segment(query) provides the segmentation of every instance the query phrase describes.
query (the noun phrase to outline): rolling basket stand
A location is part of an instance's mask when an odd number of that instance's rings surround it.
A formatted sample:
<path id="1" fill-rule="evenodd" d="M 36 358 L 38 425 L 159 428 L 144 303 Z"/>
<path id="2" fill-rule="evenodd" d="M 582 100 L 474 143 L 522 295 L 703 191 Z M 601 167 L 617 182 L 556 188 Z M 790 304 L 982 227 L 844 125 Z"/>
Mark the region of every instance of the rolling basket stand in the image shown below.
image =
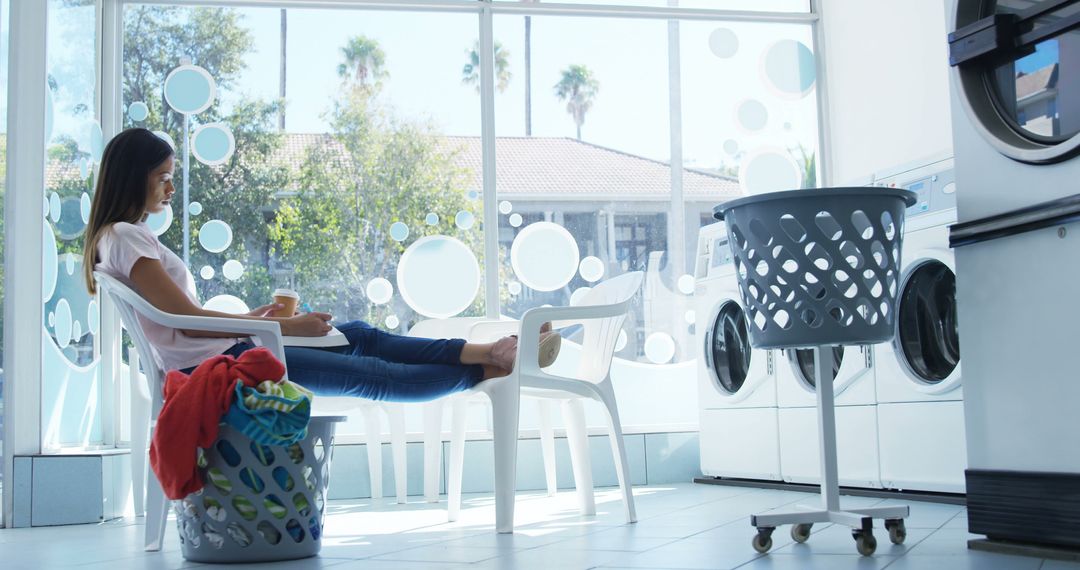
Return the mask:
<path id="1" fill-rule="evenodd" d="M 812 347 L 814 355 L 822 478 L 821 483 L 822 508 L 751 515 L 751 524 L 758 530 L 751 543 L 760 554 L 772 548 L 772 534 L 778 525 L 792 524 L 791 537 L 799 544 L 809 539 L 813 524 L 826 522 L 850 526 L 859 553 L 869 557 L 876 549 L 872 519 L 884 519 L 892 543 L 901 544 L 906 537 L 904 519 L 910 514 L 908 505 L 841 510 L 839 502 L 834 393 L 825 356 L 833 346 L 887 342 L 894 336 L 903 222 L 906 207 L 915 204 L 915 194 L 907 190 L 857 187 L 785 191 L 737 199 L 714 207 L 714 217 L 726 222 L 753 346 L 760 349 Z"/>

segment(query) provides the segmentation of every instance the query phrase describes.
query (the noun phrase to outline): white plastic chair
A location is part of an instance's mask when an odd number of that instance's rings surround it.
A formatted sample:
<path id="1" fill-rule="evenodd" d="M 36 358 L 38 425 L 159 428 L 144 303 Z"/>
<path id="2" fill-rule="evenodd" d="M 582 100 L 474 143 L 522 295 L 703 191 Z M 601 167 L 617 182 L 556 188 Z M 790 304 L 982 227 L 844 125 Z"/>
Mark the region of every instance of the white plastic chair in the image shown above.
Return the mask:
<path id="1" fill-rule="evenodd" d="M 515 367 L 509 376 L 480 383 L 475 390 L 486 394 L 492 402 L 495 476 L 496 530 L 501 533 L 513 532 L 514 497 L 520 397 L 525 396 L 562 401 L 580 509 L 584 515 L 595 515 L 595 502 L 584 412 L 582 400 L 587 398 L 601 403 L 608 418 L 609 436 L 628 523 L 637 522 L 627 457 L 615 395 L 609 372 L 619 334 L 631 300 L 641 286 L 643 276 L 642 272 L 632 272 L 608 280 L 594 287 L 578 306 L 533 308 L 525 313 L 520 322 L 481 322 L 473 326 L 468 339 L 474 342 L 485 342 L 514 330 L 520 339 Z M 571 376 L 560 376 L 542 371 L 538 365 L 539 330 L 543 322 L 552 321 L 557 329 L 576 323 L 584 326 L 581 357 L 576 373 Z M 448 513 L 451 520 L 456 519 L 461 504 L 461 476 L 464 464 L 465 416 L 466 407 L 455 399 L 448 472 Z M 553 472 L 553 437 L 550 436 L 552 461 L 546 462 Z"/>
<path id="2" fill-rule="evenodd" d="M 146 501 L 146 526 L 144 544 L 146 551 L 159 551 L 163 543 L 168 510 L 168 502 L 158 481 L 151 470 L 146 468 L 148 444 L 163 404 L 164 372 L 152 357 L 154 350 L 145 335 L 137 315 L 169 328 L 212 331 L 254 336 L 282 362 L 286 364 L 280 327 L 276 322 L 169 314 L 158 309 L 120 281 L 100 272 L 94 272 L 95 280 L 102 294 L 103 308 L 108 313 L 110 304 L 117 310 L 137 349 L 130 361 L 129 376 L 131 383 L 132 421 L 132 479 L 137 513 L 141 511 L 142 483 L 145 479 Z M 381 452 L 377 460 L 378 472 L 370 463 L 373 494 L 377 482 L 381 483 Z M 396 447 L 404 451 L 404 433 L 403 416 L 398 409 L 399 422 L 391 421 L 392 430 L 398 422 L 401 444 Z M 397 452 L 395 448 L 395 477 L 405 481 L 404 461 L 398 470 Z M 143 355 L 146 383 L 142 382 L 139 373 L 139 354 Z M 354 407 L 363 400 L 348 398 L 315 398 L 316 402 L 323 400 L 350 400 Z M 404 498 L 404 485 L 398 482 L 399 502 Z M 314 413 L 323 413 L 327 409 L 318 404 L 312 408 Z M 372 441 L 370 426 L 367 440 Z M 369 444 L 369 460 L 373 445 Z M 378 439 L 379 430 L 374 430 Z M 373 447 L 381 448 L 381 443 Z"/>

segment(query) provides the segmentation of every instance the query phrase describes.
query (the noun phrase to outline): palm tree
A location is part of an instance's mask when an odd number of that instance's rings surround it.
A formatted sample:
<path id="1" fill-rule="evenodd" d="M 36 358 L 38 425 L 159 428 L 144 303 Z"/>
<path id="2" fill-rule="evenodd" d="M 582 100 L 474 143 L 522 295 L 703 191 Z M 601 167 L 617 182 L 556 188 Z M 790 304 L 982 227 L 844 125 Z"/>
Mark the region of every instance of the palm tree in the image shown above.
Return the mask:
<path id="1" fill-rule="evenodd" d="M 509 69 L 509 61 L 510 55 L 508 51 L 504 49 L 501 43 L 496 41 L 494 45 L 494 64 L 497 81 L 496 86 L 499 92 L 503 92 L 508 85 L 512 75 Z M 468 60 L 462 70 L 462 84 L 473 85 L 479 94 L 480 90 L 480 73 L 479 40 L 475 40 L 473 48 L 467 51 Z"/>
<path id="2" fill-rule="evenodd" d="M 285 107 L 284 102 L 286 95 L 286 52 L 287 30 L 287 11 L 283 7 L 280 11 L 280 35 L 281 39 L 280 44 L 279 89 L 279 97 L 281 100 L 281 106 L 279 112 L 279 130 L 284 133 L 285 127 Z"/>
<path id="3" fill-rule="evenodd" d="M 376 41 L 361 35 L 350 39 L 342 49 L 345 61 L 338 66 L 338 73 L 346 82 L 353 81 L 360 88 L 368 87 L 368 82 L 370 79 L 373 85 L 377 85 L 381 79 L 388 77 L 388 73 L 384 70 L 385 60 L 385 54 L 381 49 Z"/>
<path id="4" fill-rule="evenodd" d="M 525 91 L 525 132 L 526 136 L 531 136 L 531 22 L 531 16 L 527 15 L 524 18 L 524 51 Z M 519 0 L 523 3 L 537 3 L 541 0 Z"/>
<path id="5" fill-rule="evenodd" d="M 556 96 L 561 100 L 567 102 L 567 112 L 571 114 L 577 126 L 577 139 L 581 141 L 581 127 L 584 122 L 585 115 L 591 108 L 594 100 L 599 90 L 599 83 L 590 70 L 584 65 L 573 64 L 563 71 L 561 79 L 554 87 Z"/>

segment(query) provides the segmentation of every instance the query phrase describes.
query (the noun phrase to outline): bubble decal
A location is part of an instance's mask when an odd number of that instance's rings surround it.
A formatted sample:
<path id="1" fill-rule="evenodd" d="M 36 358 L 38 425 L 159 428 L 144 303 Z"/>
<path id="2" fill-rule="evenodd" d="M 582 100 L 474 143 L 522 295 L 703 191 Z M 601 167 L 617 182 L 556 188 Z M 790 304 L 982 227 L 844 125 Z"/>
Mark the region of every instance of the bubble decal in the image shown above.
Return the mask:
<path id="1" fill-rule="evenodd" d="M 55 192 L 50 192 L 48 199 L 49 208 L 48 213 L 49 219 L 54 223 L 59 222 L 62 212 L 62 204 L 59 195 Z"/>
<path id="2" fill-rule="evenodd" d="M 170 228 L 174 218 L 171 206 L 167 206 L 160 212 L 150 215 L 145 222 L 150 230 L 158 237 L 163 234 Z"/>
<path id="3" fill-rule="evenodd" d="M 459 211 L 455 217 L 455 222 L 456 226 L 463 230 L 468 230 L 472 228 L 475 222 L 475 217 L 471 212 L 465 211 Z"/>
<path id="4" fill-rule="evenodd" d="M 480 195 L 480 193 L 476 190 L 469 190 L 466 194 L 467 199 L 471 200 L 475 200 L 479 199 Z"/>
<path id="5" fill-rule="evenodd" d="M 222 274 L 225 278 L 233 281 L 238 280 L 243 276 L 246 267 L 240 262 L 236 260 L 227 260 L 223 265 L 222 270 Z"/>
<path id="6" fill-rule="evenodd" d="M 620 330 L 620 332 L 616 342 L 615 349 L 616 352 L 623 350 L 626 346 L 628 342 L 628 338 L 625 330 Z"/>
<path id="7" fill-rule="evenodd" d="M 209 72 L 199 66 L 191 65 L 181 65 L 171 71 L 166 78 L 164 92 L 165 99 L 171 108 L 180 113 L 189 115 L 199 113 L 207 109 L 212 103 L 216 95 L 216 85 Z"/>
<path id="8" fill-rule="evenodd" d="M 726 59 L 732 57 L 738 52 L 739 44 L 738 38 L 734 31 L 728 28 L 718 28 L 710 33 L 708 42 L 711 52 L 717 57 Z"/>
<path id="9" fill-rule="evenodd" d="M 392 239 L 399 242 L 404 241 L 408 236 L 410 231 L 407 225 L 402 222 L 395 222 L 390 227 L 389 233 Z"/>
<path id="10" fill-rule="evenodd" d="M 646 339 L 644 346 L 645 357 L 655 364 L 665 364 L 672 360 L 675 355 L 675 343 L 671 336 L 664 332 L 656 332 L 649 335 Z"/>
<path id="11" fill-rule="evenodd" d="M 801 187 L 802 173 L 798 165 L 785 150 L 775 148 L 765 148 L 750 154 L 740 163 L 739 176 L 739 183 L 744 193 L 748 195 L 765 193 L 777 191 L 797 189 Z"/>
<path id="12" fill-rule="evenodd" d="M 90 122 L 89 142 L 91 159 L 96 163 L 100 163 L 104 148 L 104 136 L 100 125 L 96 120 Z"/>
<path id="13" fill-rule="evenodd" d="M 84 179 L 88 178 L 90 170 L 90 166 L 86 158 L 81 158 L 79 162 L 80 176 L 83 180 Z"/>
<path id="14" fill-rule="evenodd" d="M 61 200 L 60 213 L 60 218 L 56 225 L 56 229 L 59 235 L 62 240 L 71 240 L 76 238 L 84 232 L 87 223 L 83 220 L 82 209 L 82 202 L 80 198 L 72 197 L 68 197 Z"/>
<path id="15" fill-rule="evenodd" d="M 551 222 L 538 222 L 529 225 L 516 236 L 511 246 L 511 265 L 518 279 L 527 286 L 538 291 L 554 291 L 567 285 L 577 272 L 579 263 L 578 246 L 572 235 L 564 228 Z"/>
<path id="16" fill-rule="evenodd" d="M 384 323 L 388 329 L 397 329 L 400 324 L 399 318 L 394 315 L 389 315 L 384 321 Z"/>
<path id="17" fill-rule="evenodd" d="M 520 282 L 515 281 L 511 281 L 507 286 L 508 291 L 511 295 L 515 296 L 520 294 L 522 290 L 522 286 Z"/>
<path id="18" fill-rule="evenodd" d="M 203 309 L 226 313 L 235 314 L 240 314 L 247 313 L 250 309 L 244 301 L 237 297 L 231 295 L 223 294 L 211 298 L 203 304 Z"/>
<path id="19" fill-rule="evenodd" d="M 366 293 L 370 301 L 376 305 L 383 305 L 390 301 L 393 295 L 393 286 L 386 278 L 376 278 L 369 281 L 366 287 Z"/>
<path id="20" fill-rule="evenodd" d="M 456 315 L 470 306 L 475 298 L 480 286 L 480 268 L 475 254 L 461 241 L 447 236 L 427 236 L 416 241 L 403 253 L 398 265 L 396 277 L 400 295 L 411 308 L 422 315 L 431 318 L 448 318 Z"/>
<path id="21" fill-rule="evenodd" d="M 62 349 L 67 347 L 73 339 L 72 316 L 69 305 L 66 299 L 60 299 L 57 303 L 55 313 L 55 322 L 54 329 L 56 344 Z"/>
<path id="22" fill-rule="evenodd" d="M 43 222 L 43 231 L 42 235 L 43 251 L 42 270 L 43 268 L 42 295 L 42 300 L 46 301 L 52 298 L 57 284 L 58 262 L 59 260 L 57 243 L 52 229 L 47 222 Z"/>
<path id="23" fill-rule="evenodd" d="M 199 231 L 198 239 L 201 246 L 208 251 L 212 253 L 219 253 L 225 251 L 232 243 L 233 236 L 231 227 L 223 221 L 219 220 L 211 220 L 202 225 Z"/>
<path id="24" fill-rule="evenodd" d="M 816 81 L 816 70 L 814 54 L 807 46 L 796 40 L 785 39 L 773 43 L 762 56 L 761 65 L 762 73 L 768 86 L 783 95 L 798 97 L 803 97 L 811 91 Z"/>
<path id="25" fill-rule="evenodd" d="M 684 321 L 688 324 L 692 325 L 696 323 L 696 310 L 689 310 L 684 313 Z"/>
<path id="26" fill-rule="evenodd" d="M 193 156 L 202 163 L 213 166 L 223 164 L 231 158 L 235 150 L 235 140 L 230 128 L 224 123 L 217 122 L 199 126 L 193 133 L 191 137 L 191 151 Z"/>
<path id="27" fill-rule="evenodd" d="M 738 153 L 739 149 L 739 143 L 733 139 L 727 139 L 723 144 L 723 148 L 724 152 L 730 155 L 734 155 Z"/>
<path id="28" fill-rule="evenodd" d="M 171 146 L 175 152 L 176 146 L 174 139 L 167 132 L 163 131 L 153 131 L 153 134 L 157 136 L 166 142 Z"/>
<path id="29" fill-rule="evenodd" d="M 149 113 L 148 106 L 143 102 L 140 101 L 134 102 L 128 107 L 127 113 L 129 118 L 133 121 L 138 122 L 142 122 L 148 117 Z"/>
<path id="30" fill-rule="evenodd" d="M 571 295 L 568 303 L 572 306 L 576 306 L 581 304 L 592 288 L 587 286 L 576 289 Z"/>
<path id="31" fill-rule="evenodd" d="M 72 331 L 72 341 L 75 342 L 79 341 L 82 337 L 83 333 L 80 322 L 77 320 L 73 320 Z"/>
<path id="32" fill-rule="evenodd" d="M 678 290 L 685 295 L 693 295 L 695 286 L 693 275 L 685 274 L 678 278 L 677 283 Z"/>
<path id="33" fill-rule="evenodd" d="M 201 203 L 196 201 L 197 202 L 191 202 L 188 207 L 188 211 L 190 215 L 195 216 L 200 215 L 203 211 L 203 207 Z"/>
<path id="34" fill-rule="evenodd" d="M 751 99 L 747 99 L 738 104 L 736 113 L 737 115 L 737 121 L 741 128 L 747 131 L 757 131 L 762 129 L 766 126 L 768 119 L 768 113 L 764 104 L 759 101 Z"/>
<path id="35" fill-rule="evenodd" d="M 605 271 L 605 267 L 602 261 L 598 258 L 594 256 L 588 256 L 581 260 L 579 267 L 579 273 L 583 279 L 591 283 L 600 280 L 604 275 Z"/>
<path id="36" fill-rule="evenodd" d="M 91 300 L 88 305 L 87 312 L 87 324 L 90 334 L 97 335 L 100 328 L 100 314 L 98 304 L 96 300 Z"/>
<path id="37" fill-rule="evenodd" d="M 523 222 L 523 219 L 521 215 L 516 213 L 510 215 L 508 220 L 509 224 L 513 227 L 520 227 Z"/>
<path id="38" fill-rule="evenodd" d="M 432 226 L 439 224 L 440 219 L 438 215 L 434 213 L 428 213 L 425 218 L 426 224 Z"/>
<path id="39" fill-rule="evenodd" d="M 513 208 L 512 203 L 508 201 L 501 201 L 498 206 L 499 212 L 505 215 L 511 213 Z"/>
<path id="40" fill-rule="evenodd" d="M 80 198 L 80 217 L 85 225 L 89 222 L 92 204 L 92 201 L 90 197 L 87 193 L 83 192 Z"/>

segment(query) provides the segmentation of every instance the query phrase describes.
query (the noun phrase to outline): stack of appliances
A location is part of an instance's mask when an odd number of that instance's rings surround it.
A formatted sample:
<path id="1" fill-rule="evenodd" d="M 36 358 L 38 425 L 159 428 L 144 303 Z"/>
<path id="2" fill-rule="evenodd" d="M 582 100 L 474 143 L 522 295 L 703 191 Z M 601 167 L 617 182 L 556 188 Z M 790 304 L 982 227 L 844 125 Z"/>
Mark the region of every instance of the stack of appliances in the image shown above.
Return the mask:
<path id="1" fill-rule="evenodd" d="M 698 352 L 701 469 L 705 476 L 772 480 L 780 480 L 781 469 L 780 462 L 774 351 L 753 349 L 750 344 L 747 325 L 725 224 L 721 222 L 700 229 L 695 269 L 695 327 Z"/>
<path id="2" fill-rule="evenodd" d="M 904 232 L 901 275 L 897 303 L 897 330 L 894 342 L 874 346 L 877 401 L 877 433 L 879 445 L 881 483 L 887 489 L 964 493 L 966 453 L 957 310 L 954 254 L 949 247 L 948 226 L 956 222 L 956 199 L 952 157 L 944 157 L 876 175 L 873 185 L 908 189 L 917 193 L 919 201 L 907 211 Z"/>

